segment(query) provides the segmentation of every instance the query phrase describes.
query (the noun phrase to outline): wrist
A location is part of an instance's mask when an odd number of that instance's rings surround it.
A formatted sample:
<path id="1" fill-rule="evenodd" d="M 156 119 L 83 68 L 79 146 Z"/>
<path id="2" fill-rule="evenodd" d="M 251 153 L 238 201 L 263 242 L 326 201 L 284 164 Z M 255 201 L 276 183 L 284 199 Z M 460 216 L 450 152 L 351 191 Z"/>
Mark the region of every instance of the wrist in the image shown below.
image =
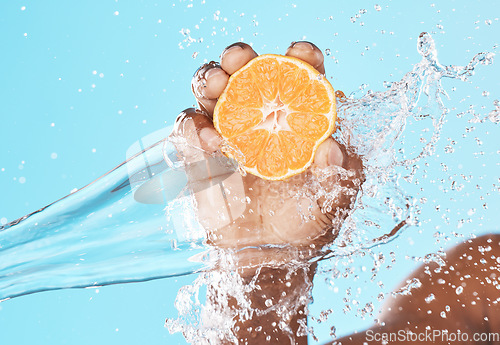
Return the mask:
<path id="1" fill-rule="evenodd" d="M 232 315 L 233 324 L 231 331 L 232 335 L 237 338 L 239 343 L 256 344 L 270 343 L 277 344 L 307 344 L 307 305 L 309 304 L 316 265 L 305 260 L 298 260 L 297 255 L 303 255 L 297 251 L 279 251 L 268 248 L 256 252 L 257 248 L 250 248 L 254 250 L 234 252 L 230 258 L 221 259 L 230 262 L 221 262 L 216 272 L 216 277 L 225 276 L 231 277 L 229 284 L 220 284 L 220 280 L 214 283 L 208 291 L 208 299 L 212 305 L 223 312 L 223 308 Z M 291 260 L 292 252 L 296 256 Z M 251 254 L 259 254 L 257 258 Z"/>
<path id="2" fill-rule="evenodd" d="M 249 281 L 262 271 L 263 272 L 273 269 L 281 275 L 300 268 L 309 268 L 316 267 L 314 258 L 318 258 L 318 249 L 307 247 L 283 246 L 259 246 L 257 247 L 248 247 L 237 249 L 224 249 L 218 248 L 215 252 L 217 256 L 214 269 L 222 271 L 232 271 L 236 272 L 244 279 Z"/>

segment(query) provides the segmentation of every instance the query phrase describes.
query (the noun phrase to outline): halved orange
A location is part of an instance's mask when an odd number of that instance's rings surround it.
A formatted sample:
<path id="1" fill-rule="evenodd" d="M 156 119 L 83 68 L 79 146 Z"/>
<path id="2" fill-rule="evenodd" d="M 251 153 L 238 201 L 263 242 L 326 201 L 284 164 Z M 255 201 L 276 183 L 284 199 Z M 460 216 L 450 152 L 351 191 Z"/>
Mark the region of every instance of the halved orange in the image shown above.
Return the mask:
<path id="1" fill-rule="evenodd" d="M 268 180 L 283 180 L 304 171 L 312 164 L 315 151 L 322 142 L 331 135 L 335 128 L 336 112 L 335 92 L 328 80 L 310 65 L 296 58 L 270 54 L 256 57 L 230 77 L 227 86 L 219 98 L 214 111 L 213 119 L 215 128 L 229 144 L 239 149 L 245 158 L 244 168 L 247 172 Z M 230 156 L 231 152 L 225 152 Z"/>

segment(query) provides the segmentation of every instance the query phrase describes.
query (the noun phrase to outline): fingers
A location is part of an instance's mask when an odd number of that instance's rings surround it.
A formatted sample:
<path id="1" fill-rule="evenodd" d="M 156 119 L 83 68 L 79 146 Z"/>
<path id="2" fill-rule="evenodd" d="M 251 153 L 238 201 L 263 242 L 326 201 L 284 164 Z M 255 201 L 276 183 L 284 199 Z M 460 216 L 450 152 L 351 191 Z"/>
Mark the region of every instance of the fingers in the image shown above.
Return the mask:
<path id="1" fill-rule="evenodd" d="M 192 80 L 192 91 L 201 109 L 211 116 L 215 107 L 217 99 L 220 95 L 226 86 L 229 78 L 229 75 L 222 69 L 218 63 L 212 61 L 201 66 L 195 73 Z"/>
<path id="2" fill-rule="evenodd" d="M 253 49 L 248 44 L 242 43 L 236 43 L 229 46 L 222 52 L 220 64 L 212 61 L 201 66 L 195 73 L 192 80 L 192 90 L 195 97 L 201 110 L 205 111 L 211 118 L 218 98 L 226 87 L 230 75 L 234 73 L 257 55 Z"/>
<path id="3" fill-rule="evenodd" d="M 192 80 L 192 91 L 196 98 L 199 107 L 211 117 L 213 113 L 218 98 L 226 87 L 230 75 L 234 73 L 254 58 L 258 56 L 251 46 L 245 43 L 238 42 L 229 46 L 221 53 L 220 64 L 213 61 L 203 65 L 197 70 Z M 325 74 L 324 61 L 324 57 L 320 49 L 310 42 L 301 41 L 299 42 L 293 42 L 287 50 L 286 55 L 298 58 L 308 63 L 321 73 Z"/>
<path id="4" fill-rule="evenodd" d="M 189 108 L 180 113 L 176 121 L 170 138 L 187 163 L 198 161 L 204 159 L 204 153 L 212 153 L 218 150 L 221 142 L 221 138 L 213 127 L 213 124 L 206 114 L 199 109 Z"/>
<path id="5" fill-rule="evenodd" d="M 196 97 L 208 99 L 214 99 L 218 98 L 226 86 L 229 78 L 229 75 L 215 62 L 211 61 L 211 62 L 203 65 L 198 69 L 193 77 L 192 83 L 193 91 Z"/>
<path id="6" fill-rule="evenodd" d="M 358 156 L 353 154 L 349 154 L 345 147 L 330 137 L 317 148 L 312 169 L 314 173 L 320 178 L 322 187 L 329 193 L 333 193 L 327 198 L 319 198 L 318 204 L 325 215 L 331 220 L 335 219 L 341 221 L 347 216 L 347 212 L 351 209 L 361 185 L 364 180 L 362 159 Z"/>
<path id="7" fill-rule="evenodd" d="M 336 142 L 333 138 L 329 137 L 318 148 L 315 154 L 313 165 L 322 168 L 326 168 L 330 166 L 338 166 L 348 170 L 352 170 L 357 172 L 358 177 L 362 175 L 363 166 L 361 158 L 358 156 L 353 154 L 349 154 L 344 146 Z"/>
<path id="8" fill-rule="evenodd" d="M 285 55 L 298 58 L 308 63 L 312 66 L 322 74 L 325 74 L 324 61 L 324 57 L 321 51 L 317 46 L 312 43 L 304 41 L 300 41 L 298 42 L 293 42 L 287 50 Z"/>
<path id="9" fill-rule="evenodd" d="M 185 170 L 188 180 L 188 185 L 196 200 L 198 221 L 207 229 L 216 229 L 227 225 L 240 216 L 246 208 L 244 189 L 241 175 L 236 170 L 235 164 L 219 152 L 222 141 L 219 135 L 215 130 L 211 121 L 207 114 L 199 110 L 191 108 L 185 110 L 178 116 L 172 133 L 169 139 L 173 142 L 185 163 Z"/>
<path id="10" fill-rule="evenodd" d="M 234 73 L 258 55 L 249 44 L 238 42 L 229 46 L 225 49 L 221 55 L 221 66 L 224 71 L 230 75 Z"/>
<path id="11" fill-rule="evenodd" d="M 338 143 L 330 137 L 319 146 L 315 154 L 314 160 L 314 164 L 321 168 L 325 168 L 334 165 L 342 167 L 344 162 L 344 155 L 343 151 Z"/>

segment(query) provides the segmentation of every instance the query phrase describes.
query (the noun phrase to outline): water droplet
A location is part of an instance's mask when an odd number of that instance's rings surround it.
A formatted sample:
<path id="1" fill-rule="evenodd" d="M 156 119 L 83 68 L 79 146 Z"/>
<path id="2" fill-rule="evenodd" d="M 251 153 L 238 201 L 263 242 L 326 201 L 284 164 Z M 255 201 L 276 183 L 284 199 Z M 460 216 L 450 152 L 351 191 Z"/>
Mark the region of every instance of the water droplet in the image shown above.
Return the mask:
<path id="1" fill-rule="evenodd" d="M 450 145 L 446 145 L 448 146 L 445 146 L 444 151 L 445 153 L 449 154 L 454 152 L 454 148 Z"/>
<path id="2" fill-rule="evenodd" d="M 488 116 L 489 120 L 494 123 L 499 123 L 500 121 L 500 108 L 497 108 L 489 113 Z"/>
<path id="3" fill-rule="evenodd" d="M 457 295 L 459 295 L 463 292 L 463 288 L 462 286 L 458 286 L 455 291 Z"/>
<path id="4" fill-rule="evenodd" d="M 380 5 L 376 4 L 375 3 L 374 8 L 376 11 L 381 11 L 382 7 Z"/>
<path id="5" fill-rule="evenodd" d="M 434 300 L 435 300 L 435 295 L 431 293 L 430 295 L 425 298 L 425 302 L 428 303 L 429 303 Z"/>

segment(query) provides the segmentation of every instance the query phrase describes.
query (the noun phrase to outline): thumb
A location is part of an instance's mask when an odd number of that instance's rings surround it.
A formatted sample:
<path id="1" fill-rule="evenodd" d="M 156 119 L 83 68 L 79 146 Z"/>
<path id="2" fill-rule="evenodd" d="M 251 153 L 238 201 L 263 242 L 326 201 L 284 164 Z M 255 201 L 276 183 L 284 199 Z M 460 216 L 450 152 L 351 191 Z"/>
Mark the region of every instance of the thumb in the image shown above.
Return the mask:
<path id="1" fill-rule="evenodd" d="M 343 167 L 344 163 L 344 151 L 341 147 L 333 138 L 329 137 L 319 146 L 315 154 L 314 161 L 314 165 L 320 168 L 326 168 L 333 165 Z"/>
<path id="2" fill-rule="evenodd" d="M 362 162 L 360 156 L 349 154 L 344 146 L 338 143 L 331 136 L 319 146 L 316 152 L 313 165 L 313 169 L 327 173 L 322 176 L 320 183 L 321 188 L 325 189 L 326 194 L 330 194 L 329 198 L 323 197 L 318 200 L 319 205 L 329 219 L 337 218 L 341 221 L 345 218 L 354 205 L 354 202 L 361 185 L 364 180 Z"/>

